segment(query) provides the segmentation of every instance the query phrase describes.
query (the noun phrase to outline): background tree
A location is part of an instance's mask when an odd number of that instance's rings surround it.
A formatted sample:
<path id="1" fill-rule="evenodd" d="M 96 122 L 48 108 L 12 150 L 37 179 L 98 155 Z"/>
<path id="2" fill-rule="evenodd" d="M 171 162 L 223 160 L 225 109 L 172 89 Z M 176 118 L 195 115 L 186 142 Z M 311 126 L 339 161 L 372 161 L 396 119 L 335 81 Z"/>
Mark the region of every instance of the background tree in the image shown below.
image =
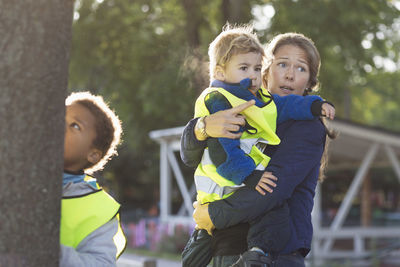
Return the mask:
<path id="1" fill-rule="evenodd" d="M 398 32 L 400 11 L 394 5 L 393 1 L 380 0 L 372 1 L 357 0 L 353 1 L 336 1 L 332 0 L 324 1 L 300 0 L 296 1 L 288 0 L 274 0 L 270 2 L 276 12 L 271 21 L 271 26 L 265 30 L 267 39 L 277 33 L 290 31 L 301 32 L 313 39 L 320 52 L 322 60 L 322 66 L 320 78 L 322 85 L 321 94 L 336 104 L 339 116 L 361 122 L 393 127 L 377 118 L 373 119 L 368 114 L 372 111 L 381 110 L 381 106 L 374 104 L 380 101 L 383 92 L 393 95 L 392 88 L 387 88 L 383 86 L 372 88 L 367 85 L 377 78 L 387 72 L 383 65 L 379 63 L 384 59 L 398 63 L 399 57 L 398 51 L 394 48 L 399 46 Z M 400 125 L 396 125 L 396 129 L 400 130 Z M 355 104 L 362 101 L 363 105 Z"/>
<path id="2" fill-rule="evenodd" d="M 226 22 L 235 23 L 255 21 L 264 26 L 257 28 L 261 41 L 265 43 L 275 34 L 290 31 L 302 32 L 314 40 L 323 60 L 320 79 L 322 96 L 334 102 L 340 117 L 400 131 L 400 125 L 392 122 L 398 121 L 399 85 L 400 76 L 397 67 L 390 71 L 384 66 L 384 62 L 398 63 L 399 21 L 400 14 L 393 1 L 371 0 L 338 1 L 330 0 L 247 0 L 135 0 L 86 0 L 77 2 L 73 32 L 73 45 L 70 69 L 70 90 L 88 89 L 109 99 L 124 123 L 125 141 L 118 158 L 111 162 L 104 173 L 105 181 L 117 181 L 114 190 L 118 191 L 124 206 L 130 208 L 141 207 L 146 209 L 157 194 L 158 182 L 159 146 L 147 136 L 151 130 L 182 126 L 192 117 L 194 102 L 197 96 L 208 84 L 207 47 Z M 273 11 L 269 16 L 263 15 L 262 10 Z M 188 180 L 193 170 L 188 170 Z"/>
<path id="3" fill-rule="evenodd" d="M 67 88 L 68 58 L 70 46 L 73 5 L 71 1 L 62 0 L 54 1 L 37 0 L 25 1 L 14 1 L 0 0 L 0 76 L 1 95 L 0 100 L 0 246 L 0 266 L 58 266 L 59 250 L 59 227 L 62 171 L 63 167 L 64 119 L 64 102 Z"/>

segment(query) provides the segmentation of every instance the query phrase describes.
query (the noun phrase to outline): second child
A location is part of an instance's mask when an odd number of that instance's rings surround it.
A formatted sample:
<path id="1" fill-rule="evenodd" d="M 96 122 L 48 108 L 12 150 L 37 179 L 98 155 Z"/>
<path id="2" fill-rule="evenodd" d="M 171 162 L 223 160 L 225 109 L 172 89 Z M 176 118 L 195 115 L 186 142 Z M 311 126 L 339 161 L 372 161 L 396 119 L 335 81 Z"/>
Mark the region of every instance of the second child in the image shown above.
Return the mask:
<path id="1" fill-rule="evenodd" d="M 66 118 L 64 150 L 64 165 L 60 233 L 61 252 L 60 259 L 60 267 L 78 266 L 86 267 L 91 266 L 116 266 L 116 261 L 125 248 L 126 239 L 121 228 L 119 214 L 120 204 L 116 201 L 97 184 L 96 179 L 88 174 L 102 169 L 109 159 L 116 154 L 116 148 L 120 141 L 120 137 L 122 132 L 120 120 L 103 100 L 102 96 L 95 96 L 87 92 L 71 93 L 66 100 Z"/>

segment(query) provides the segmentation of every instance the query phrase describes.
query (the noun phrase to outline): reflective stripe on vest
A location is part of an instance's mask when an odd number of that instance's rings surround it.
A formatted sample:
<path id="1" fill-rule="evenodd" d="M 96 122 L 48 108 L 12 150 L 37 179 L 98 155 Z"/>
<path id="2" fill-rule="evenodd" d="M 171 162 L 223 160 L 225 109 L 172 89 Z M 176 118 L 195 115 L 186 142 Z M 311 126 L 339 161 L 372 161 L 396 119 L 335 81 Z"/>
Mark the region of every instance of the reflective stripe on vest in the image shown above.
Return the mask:
<path id="1" fill-rule="evenodd" d="M 270 159 L 267 155 L 266 156 L 263 152 L 267 144 L 277 145 L 280 141 L 275 133 L 276 127 L 276 106 L 272 100 L 269 104 L 261 108 L 252 106 L 243 112 L 249 124 L 257 129 L 257 133 L 251 134 L 244 132 L 240 140 L 240 148 L 254 160 L 257 170 L 264 170 Z M 210 202 L 225 198 L 244 185 L 237 185 L 217 173 L 215 165 L 212 163 L 207 147 L 204 151 L 202 159 L 195 172 L 195 180 L 197 191 L 197 200 L 201 203 Z M 200 95 L 196 102 L 195 111 L 195 117 L 209 115 L 209 112 L 205 105 L 204 100 L 205 96 L 214 91 L 218 91 L 224 95 L 233 107 L 241 104 L 247 101 L 233 95 L 221 88 L 208 88 Z M 264 102 L 267 102 L 271 99 L 262 96 Z M 262 89 L 264 94 L 270 96 L 270 94 L 264 89 Z"/>
<path id="2" fill-rule="evenodd" d="M 118 213 L 120 206 L 113 198 L 101 189 L 86 195 L 70 197 L 66 197 L 62 199 L 60 230 L 60 243 L 64 245 L 76 248 L 82 240 L 95 230 L 117 216 L 118 224 L 120 224 Z M 118 230 L 113 239 L 117 249 L 117 257 L 120 255 L 125 247 L 126 241 L 125 237 L 119 225 Z"/>
<path id="3" fill-rule="evenodd" d="M 118 258 L 122 253 L 125 250 L 127 241 L 126 242 L 126 238 L 121 227 L 119 213 L 117 214 L 118 224 L 118 230 L 116 234 L 114 235 L 113 239 L 114 243 L 116 246 L 117 250 L 116 254 L 116 258 Z"/>

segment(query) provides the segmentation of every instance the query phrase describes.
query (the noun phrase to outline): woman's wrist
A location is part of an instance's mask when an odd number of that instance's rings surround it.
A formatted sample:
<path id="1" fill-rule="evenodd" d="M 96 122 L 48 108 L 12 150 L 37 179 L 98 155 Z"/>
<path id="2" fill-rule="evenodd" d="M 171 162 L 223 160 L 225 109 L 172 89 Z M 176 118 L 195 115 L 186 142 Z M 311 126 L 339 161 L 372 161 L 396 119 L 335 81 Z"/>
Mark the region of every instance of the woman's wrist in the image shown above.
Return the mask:
<path id="1" fill-rule="evenodd" d="M 205 117 L 201 117 L 198 119 L 194 128 L 194 133 L 197 140 L 202 141 L 206 140 L 209 136 L 206 131 L 206 120 L 207 116 L 203 116 Z"/>

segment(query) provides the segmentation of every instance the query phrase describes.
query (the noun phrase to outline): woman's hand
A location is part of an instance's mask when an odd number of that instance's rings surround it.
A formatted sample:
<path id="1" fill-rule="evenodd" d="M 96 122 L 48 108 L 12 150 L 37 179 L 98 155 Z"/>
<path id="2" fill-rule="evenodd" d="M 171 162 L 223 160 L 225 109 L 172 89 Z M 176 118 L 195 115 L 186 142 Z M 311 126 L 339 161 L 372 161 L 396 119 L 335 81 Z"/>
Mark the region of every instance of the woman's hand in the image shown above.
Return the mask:
<path id="1" fill-rule="evenodd" d="M 270 187 L 276 187 L 276 183 L 273 181 L 277 181 L 277 177 L 276 177 L 270 172 L 264 172 L 258 183 L 255 188 L 260 194 L 265 195 L 266 193 L 266 191 L 270 193 L 274 192 L 272 191 L 274 190 Z"/>
<path id="2" fill-rule="evenodd" d="M 212 137 L 216 138 L 223 137 L 233 139 L 241 138 L 242 133 L 233 133 L 240 129 L 240 126 L 245 126 L 245 117 L 239 113 L 243 111 L 256 103 L 253 99 L 247 102 L 227 110 L 222 110 L 210 115 L 205 118 L 205 129 L 207 134 Z"/>
<path id="3" fill-rule="evenodd" d="M 203 205 L 198 205 L 197 201 L 196 200 L 193 204 L 194 209 L 193 216 L 194 219 L 197 225 L 196 224 L 196 229 L 204 229 L 209 233 L 207 234 L 212 235 L 212 231 L 215 227 L 212 222 L 208 212 L 208 203 Z"/>

